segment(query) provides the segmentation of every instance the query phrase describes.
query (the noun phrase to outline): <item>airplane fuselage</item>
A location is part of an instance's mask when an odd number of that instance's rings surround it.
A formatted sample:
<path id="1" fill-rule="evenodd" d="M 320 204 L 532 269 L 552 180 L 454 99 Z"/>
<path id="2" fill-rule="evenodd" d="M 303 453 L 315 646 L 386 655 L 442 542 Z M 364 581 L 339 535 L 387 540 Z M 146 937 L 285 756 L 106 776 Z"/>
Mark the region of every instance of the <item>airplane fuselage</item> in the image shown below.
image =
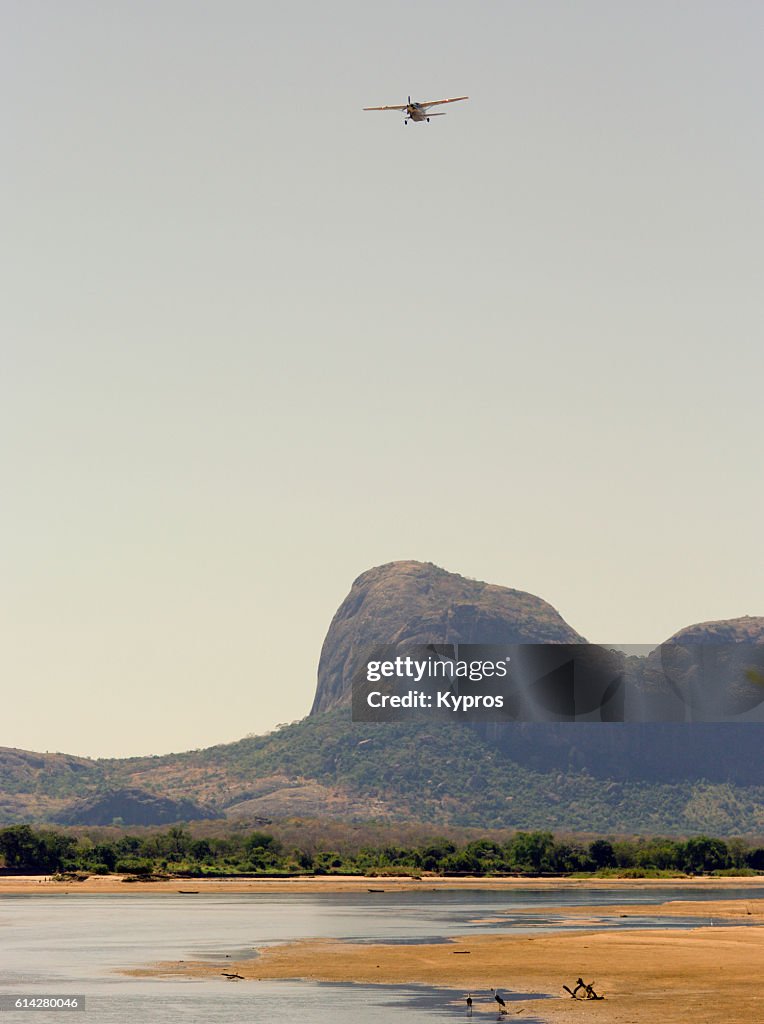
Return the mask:
<path id="1" fill-rule="evenodd" d="M 404 123 L 408 123 L 409 120 L 420 122 L 429 122 L 431 117 L 445 116 L 445 112 L 441 112 L 431 111 L 429 108 L 432 104 L 413 102 L 409 101 L 407 105 L 403 108 L 405 110 Z"/>

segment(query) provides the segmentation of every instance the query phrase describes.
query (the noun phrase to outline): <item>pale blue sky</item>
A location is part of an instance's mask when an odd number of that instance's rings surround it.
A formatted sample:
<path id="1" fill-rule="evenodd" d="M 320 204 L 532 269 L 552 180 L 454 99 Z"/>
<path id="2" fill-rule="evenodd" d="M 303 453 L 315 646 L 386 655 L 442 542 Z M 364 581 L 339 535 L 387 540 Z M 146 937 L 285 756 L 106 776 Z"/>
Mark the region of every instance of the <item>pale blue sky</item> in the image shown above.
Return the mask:
<path id="1" fill-rule="evenodd" d="M 4 125 L 0 185 L 3 227 L 1 567 L 3 745 L 86 754 L 160 753 L 231 740 L 304 715 L 311 704 L 320 645 L 331 617 L 355 577 L 371 565 L 406 557 L 539 594 L 591 641 L 655 644 L 688 622 L 764 612 L 761 546 L 762 351 L 764 10 L 758 3 L 659 2 L 293 3 L 1 0 L 0 89 Z M 397 113 L 362 113 L 363 105 L 403 102 L 409 93 L 420 100 L 470 94 L 433 123 L 406 127 Z"/>

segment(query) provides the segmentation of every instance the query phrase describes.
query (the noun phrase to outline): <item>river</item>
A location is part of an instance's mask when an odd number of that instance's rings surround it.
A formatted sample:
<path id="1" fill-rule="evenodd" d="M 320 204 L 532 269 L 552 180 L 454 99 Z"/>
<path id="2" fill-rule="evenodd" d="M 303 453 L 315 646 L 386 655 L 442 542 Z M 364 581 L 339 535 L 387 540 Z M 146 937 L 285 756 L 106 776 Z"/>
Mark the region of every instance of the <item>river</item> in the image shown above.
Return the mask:
<path id="1" fill-rule="evenodd" d="M 597 928 L 697 927 L 704 919 L 654 917 L 649 906 L 673 899 L 760 899 L 751 889 L 647 888 L 477 891 L 465 889 L 382 893 L 236 894 L 17 895 L 0 897 L 0 999 L 16 996 L 85 995 L 85 1012 L 35 1010 L 30 1018 L 39 1021 L 86 1021 L 101 1024 L 163 1024 L 179 1020 L 193 1024 L 241 1024 L 265 1018 L 275 1024 L 306 1016 L 315 1021 L 348 1024 L 404 1021 L 413 1024 L 465 1018 L 463 992 L 417 986 L 379 986 L 278 981 L 174 980 L 129 977 L 119 972 L 158 961 L 207 959 L 236 961 L 256 956 L 254 947 L 306 938 L 334 938 L 354 942 L 436 942 L 471 931 L 513 933 L 592 927 L 592 915 L 580 927 L 550 908 L 631 904 L 635 909 L 625 918 L 602 919 Z M 508 1001 L 529 996 L 504 987 L 501 992 Z M 29 1020 L 31 1015 L 8 1014 L 6 1019 Z M 496 1015 L 476 1012 L 474 1016 L 494 1020 Z"/>

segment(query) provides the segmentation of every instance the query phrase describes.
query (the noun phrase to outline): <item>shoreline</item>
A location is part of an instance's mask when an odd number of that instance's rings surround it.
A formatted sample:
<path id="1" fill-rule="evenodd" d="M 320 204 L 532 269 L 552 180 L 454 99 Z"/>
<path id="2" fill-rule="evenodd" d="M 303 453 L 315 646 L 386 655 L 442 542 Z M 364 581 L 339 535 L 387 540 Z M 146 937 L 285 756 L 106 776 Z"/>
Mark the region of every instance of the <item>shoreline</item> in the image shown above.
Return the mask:
<path id="1" fill-rule="evenodd" d="M 84 881 L 53 881 L 49 875 L 22 876 L 0 876 L 0 895 L 102 894 L 189 893 L 320 893 L 356 892 L 445 891 L 451 889 L 467 889 L 491 891 L 596 889 L 685 888 L 750 888 L 752 892 L 759 890 L 764 894 L 764 876 L 712 876 L 665 878 L 542 878 L 522 877 L 500 878 L 473 877 L 445 878 L 436 875 L 417 878 L 406 876 L 327 876 L 280 878 L 219 878 L 209 879 L 177 878 L 143 882 L 124 882 L 125 875 L 91 875 Z"/>

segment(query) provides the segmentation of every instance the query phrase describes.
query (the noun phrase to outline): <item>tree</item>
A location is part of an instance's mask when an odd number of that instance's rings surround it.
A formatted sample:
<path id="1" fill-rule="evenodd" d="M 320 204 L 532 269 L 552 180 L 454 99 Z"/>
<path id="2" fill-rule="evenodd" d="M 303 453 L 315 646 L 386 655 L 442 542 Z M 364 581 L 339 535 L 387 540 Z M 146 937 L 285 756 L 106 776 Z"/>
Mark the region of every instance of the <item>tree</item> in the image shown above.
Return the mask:
<path id="1" fill-rule="evenodd" d="M 604 839 L 598 839 L 589 844 L 589 855 L 594 862 L 596 869 L 611 868 L 616 866 L 616 858 L 612 843 Z"/>
<path id="2" fill-rule="evenodd" d="M 554 867 L 557 872 L 564 873 L 594 870 L 595 865 L 587 850 L 575 843 L 558 842 L 554 844 L 553 857 Z"/>
<path id="3" fill-rule="evenodd" d="M 0 832 L 0 851 L 8 868 L 35 870 L 38 866 L 39 850 L 39 843 L 36 835 L 28 824 L 8 827 Z"/>
<path id="4" fill-rule="evenodd" d="M 273 835 L 261 832 L 255 831 L 248 836 L 245 841 L 245 848 L 248 852 L 257 849 L 268 849 L 277 852 L 279 848 L 279 844 L 277 844 Z"/>
<path id="5" fill-rule="evenodd" d="M 18 870 L 47 872 L 58 871 L 74 865 L 69 863 L 74 859 L 77 842 L 76 837 L 50 831 L 35 833 L 29 825 L 18 825 L 0 831 L 0 853 L 3 857 L 7 866 Z"/>
<path id="6" fill-rule="evenodd" d="M 443 838 L 434 840 L 433 842 L 419 849 L 421 868 L 426 871 L 436 871 L 440 869 L 442 861 L 448 856 L 456 851 L 456 846 L 449 840 Z"/>
<path id="7" fill-rule="evenodd" d="M 640 867 L 651 867 L 665 870 L 682 868 L 683 862 L 683 845 L 672 839 L 656 837 L 642 842 L 635 852 L 635 864 Z"/>
<path id="8" fill-rule="evenodd" d="M 695 874 L 723 869 L 729 865 L 729 858 L 726 844 L 723 840 L 710 838 L 706 836 L 699 836 L 689 839 L 684 845 L 683 855 L 685 871 Z"/>
<path id="9" fill-rule="evenodd" d="M 201 861 L 212 856 L 212 852 L 210 844 L 206 839 L 200 839 L 192 842 L 189 848 L 189 856 L 196 861 Z"/>
<path id="10" fill-rule="evenodd" d="M 508 853 L 510 862 L 515 869 L 525 872 L 553 871 L 554 867 L 553 859 L 554 849 L 554 841 L 551 832 L 518 832 L 509 845 Z"/>
<path id="11" fill-rule="evenodd" d="M 165 849 L 167 853 L 178 856 L 182 856 L 187 853 L 193 841 L 190 833 L 181 826 L 171 826 L 166 834 Z"/>
<path id="12" fill-rule="evenodd" d="M 759 871 L 764 871 L 764 847 L 756 847 L 749 851 L 746 858 L 747 865 L 754 870 Z"/>
<path id="13" fill-rule="evenodd" d="M 455 857 L 460 857 L 471 864 L 470 868 L 465 866 L 460 870 L 468 870 L 482 874 L 489 872 L 505 871 L 507 869 L 506 854 L 504 849 L 499 843 L 486 839 L 472 841 L 466 845 L 462 851 L 449 856 L 448 861 L 452 862 Z"/>

